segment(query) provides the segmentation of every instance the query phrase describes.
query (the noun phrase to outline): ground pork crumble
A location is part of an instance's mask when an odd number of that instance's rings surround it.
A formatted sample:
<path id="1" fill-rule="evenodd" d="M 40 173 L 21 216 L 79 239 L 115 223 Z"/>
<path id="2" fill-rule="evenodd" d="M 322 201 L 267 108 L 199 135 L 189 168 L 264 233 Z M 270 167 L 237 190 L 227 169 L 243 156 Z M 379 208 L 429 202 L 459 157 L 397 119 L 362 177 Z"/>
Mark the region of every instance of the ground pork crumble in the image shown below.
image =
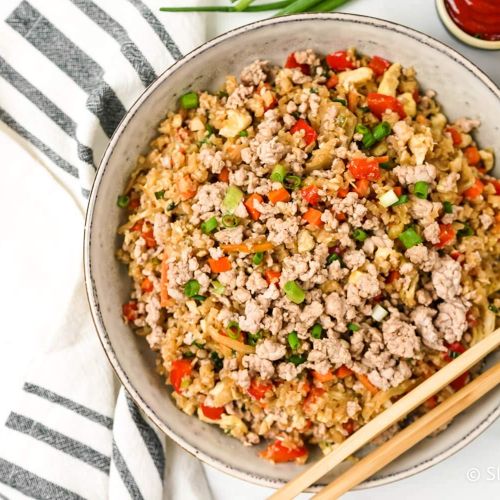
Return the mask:
<path id="1" fill-rule="evenodd" d="M 118 257 L 128 265 L 133 284 L 130 301 L 123 305 L 123 316 L 158 354 L 158 371 L 165 376 L 177 405 L 185 412 L 215 425 L 250 446 L 269 439 L 271 443 L 260 455 L 274 462 L 307 460 L 307 444 L 318 444 L 325 453 L 397 399 L 494 328 L 500 300 L 495 294 L 494 277 L 499 273 L 500 183 L 488 174 L 495 162 L 491 150 L 479 148 L 470 134 L 480 123 L 463 117 L 449 124 L 432 91 L 422 92 L 412 68 L 358 54 L 353 49 L 335 52 L 325 58 L 309 49 L 291 53 L 283 67 L 259 59 L 243 69 L 238 78 L 229 75 L 219 93 L 191 92 L 181 97 L 179 110 L 167 114 L 147 156 L 140 157 L 128 189 L 117 202 L 129 212 Z M 456 383 L 437 394 L 437 402 L 459 388 Z"/>

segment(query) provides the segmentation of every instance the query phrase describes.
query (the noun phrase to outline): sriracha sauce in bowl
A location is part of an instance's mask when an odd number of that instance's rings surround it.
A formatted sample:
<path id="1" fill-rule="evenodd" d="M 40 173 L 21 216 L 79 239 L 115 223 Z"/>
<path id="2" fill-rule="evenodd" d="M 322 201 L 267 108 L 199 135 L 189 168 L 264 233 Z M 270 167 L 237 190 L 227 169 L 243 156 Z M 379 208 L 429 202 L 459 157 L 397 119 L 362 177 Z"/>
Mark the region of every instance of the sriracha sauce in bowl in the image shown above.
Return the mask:
<path id="1" fill-rule="evenodd" d="M 500 0 L 436 0 L 437 9 L 441 19 L 446 28 L 455 36 L 465 43 L 475 47 L 492 50 L 500 49 Z"/>

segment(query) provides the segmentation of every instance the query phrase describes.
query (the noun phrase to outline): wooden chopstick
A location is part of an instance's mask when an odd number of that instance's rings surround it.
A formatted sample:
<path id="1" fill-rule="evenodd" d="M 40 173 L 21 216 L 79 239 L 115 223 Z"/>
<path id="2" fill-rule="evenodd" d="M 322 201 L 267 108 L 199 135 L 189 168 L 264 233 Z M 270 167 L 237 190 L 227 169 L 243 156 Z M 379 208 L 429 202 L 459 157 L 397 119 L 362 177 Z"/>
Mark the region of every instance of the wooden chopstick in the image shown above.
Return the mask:
<path id="1" fill-rule="evenodd" d="M 416 387 L 411 391 L 373 419 L 364 425 L 329 454 L 324 457 L 286 484 L 269 497 L 270 500 L 290 500 L 326 474 L 333 468 L 410 412 L 475 364 L 500 345 L 500 329 L 497 329 Z"/>
<path id="2" fill-rule="evenodd" d="M 348 470 L 329 484 L 313 497 L 316 500 L 331 500 L 336 499 L 378 471 L 413 446 L 419 442 L 467 408 L 500 383 L 500 363 L 497 364 L 482 374 L 443 402 L 397 434 L 354 465 Z"/>

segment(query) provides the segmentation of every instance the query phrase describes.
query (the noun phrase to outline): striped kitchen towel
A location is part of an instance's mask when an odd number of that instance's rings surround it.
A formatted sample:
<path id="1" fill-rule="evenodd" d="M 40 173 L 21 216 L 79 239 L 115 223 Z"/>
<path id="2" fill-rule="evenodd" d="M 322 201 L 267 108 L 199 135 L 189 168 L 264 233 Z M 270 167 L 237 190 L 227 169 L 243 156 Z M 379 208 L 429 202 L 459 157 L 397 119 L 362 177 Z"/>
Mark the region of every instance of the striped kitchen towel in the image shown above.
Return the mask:
<path id="1" fill-rule="evenodd" d="M 158 16 L 159 0 L 0 0 L 0 127 L 6 135 L 21 144 L 56 178 L 55 189 L 67 189 L 83 211 L 95 172 L 110 136 L 130 105 L 154 79 L 184 53 L 204 41 L 202 18 L 195 16 Z M 81 499 L 210 499 L 211 495 L 200 463 L 163 436 L 144 418 L 116 380 L 94 332 L 84 293 L 82 275 L 72 289 L 70 305 L 53 323 L 55 333 L 32 365 L 18 400 L 0 433 L 0 498 Z"/>

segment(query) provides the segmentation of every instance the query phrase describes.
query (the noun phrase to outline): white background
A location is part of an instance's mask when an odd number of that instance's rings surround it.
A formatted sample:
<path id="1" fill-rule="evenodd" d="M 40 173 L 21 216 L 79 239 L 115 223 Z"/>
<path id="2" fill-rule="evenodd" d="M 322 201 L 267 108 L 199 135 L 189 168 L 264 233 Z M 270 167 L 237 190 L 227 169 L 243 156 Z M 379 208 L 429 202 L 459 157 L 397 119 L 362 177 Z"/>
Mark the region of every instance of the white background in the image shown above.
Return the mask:
<path id="1" fill-rule="evenodd" d="M 64 189 L 53 189 L 55 181 L 47 171 L 5 132 L 0 129 L 0 149 L 2 156 L 0 187 L 0 256 L 2 284 L 0 288 L 0 310 L 2 314 L 2 325 L 0 331 L 0 423 L 6 419 L 11 403 L 22 383 L 23 375 L 35 353 L 57 327 L 57 319 L 70 301 L 69 292 L 81 271 L 83 213 Z M 391 485 L 349 494 L 345 497 L 352 500 L 403 499 L 407 500 L 438 499 L 449 496 L 455 499 L 476 498 L 483 500 L 500 499 L 500 420 L 470 445 L 446 461 L 425 472 Z M 423 31 L 453 46 L 485 70 L 496 82 L 500 83 L 500 52 L 486 52 L 468 48 L 450 37 L 438 20 L 432 0 L 353 0 L 341 10 L 392 20 Z M 206 467 L 215 498 L 219 500 L 240 500 L 265 498 L 272 491 L 242 482 Z M 261 15 L 224 14 L 206 16 L 209 35 L 213 36 L 240 25 L 264 17 Z M 20 234 L 29 236 L 29 245 L 19 246 Z"/>

